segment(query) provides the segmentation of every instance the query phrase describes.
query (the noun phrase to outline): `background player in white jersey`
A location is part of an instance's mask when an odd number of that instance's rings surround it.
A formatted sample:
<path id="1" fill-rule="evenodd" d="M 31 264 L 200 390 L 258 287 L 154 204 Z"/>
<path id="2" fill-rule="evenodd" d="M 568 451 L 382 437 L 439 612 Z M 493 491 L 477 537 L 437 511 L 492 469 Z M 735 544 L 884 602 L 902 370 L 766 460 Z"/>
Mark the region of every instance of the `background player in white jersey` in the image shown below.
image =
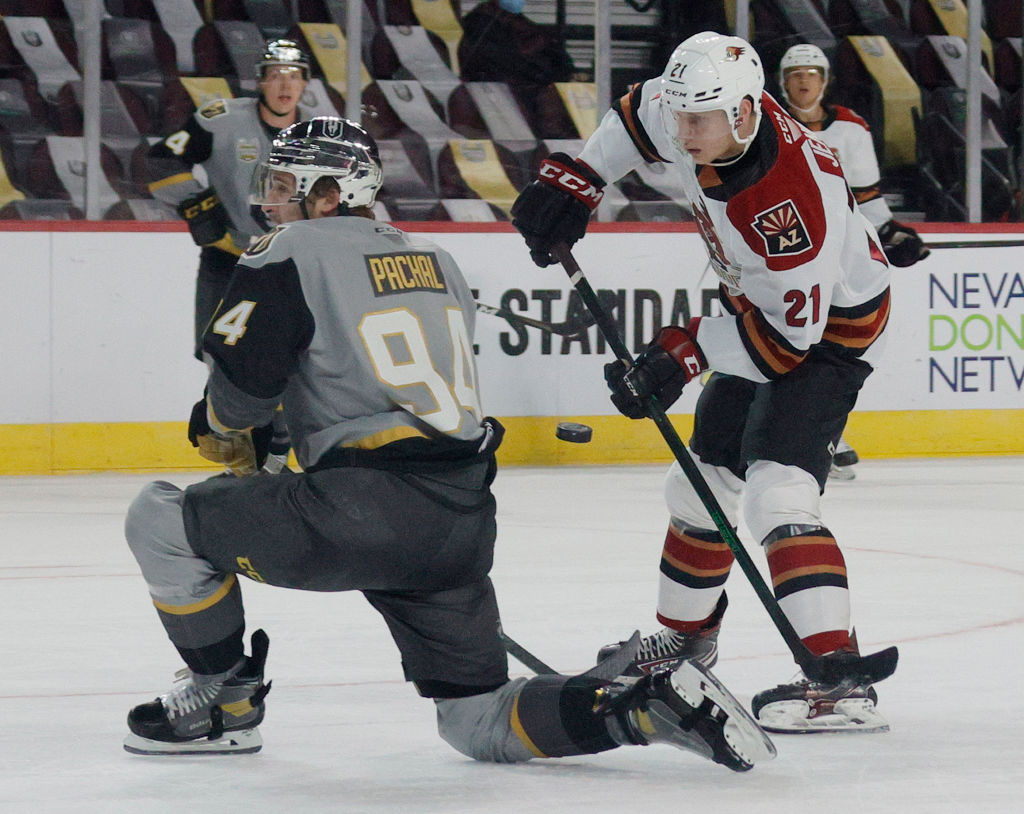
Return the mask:
<path id="1" fill-rule="evenodd" d="M 509 680 L 490 570 L 496 533 L 495 501 L 490 489 L 503 428 L 482 415 L 473 353 L 474 299 L 455 262 L 443 249 L 373 220 L 371 206 L 383 179 L 378 149 L 364 130 L 342 118 L 318 117 L 282 131 L 255 177 L 254 199 L 278 225 L 245 252 L 202 344 L 210 370 L 205 404 L 194 412 L 190 430 L 203 455 L 247 475 L 259 466 L 250 428 L 265 425 L 281 402 L 304 473 L 210 479 L 183 491 L 163 481 L 148 485 L 130 506 L 125 531 L 168 635 L 189 669 L 172 691 L 129 712 L 127 750 L 147 754 L 256 751 L 269 683 L 262 681 L 269 637 L 254 632 L 250 657 L 243 654 L 244 615 L 237 574 L 277 586 L 324 591 L 360 590 L 385 619 L 401 654 L 405 677 L 436 704 L 439 733 L 457 750 L 477 759 L 503 762 L 598 752 L 626 744 L 671 743 L 741 771 L 774 754 L 773 746 L 737 701 L 708 674 L 690 665 L 657 673 L 632 686 L 589 675 Z"/>
<path id="2" fill-rule="evenodd" d="M 269 41 L 257 68 L 260 90 L 259 98 L 218 99 L 205 104 L 178 130 L 152 146 L 146 159 L 150 190 L 154 197 L 175 207 L 186 222 L 195 243 L 201 247 L 195 294 L 194 323 L 195 355 L 201 357 L 201 337 L 223 295 L 237 259 L 252 239 L 266 231 L 265 225 L 256 220 L 247 199 L 254 168 L 268 155 L 271 140 L 284 128 L 304 117 L 299 103 L 310 77 L 309 56 L 292 40 L 278 39 Z M 289 444 L 286 430 L 279 418 L 266 465 L 269 471 L 279 471 L 286 463 Z M 204 188 L 192 171 L 201 164 L 208 185 Z"/>
<path id="3" fill-rule="evenodd" d="M 798 44 L 789 48 L 781 58 L 778 79 L 788 111 L 832 149 L 839 160 L 858 203 L 879 234 L 886 257 L 893 266 L 907 267 L 925 258 L 931 253 L 913 228 L 896 221 L 880 191 L 880 171 L 869 126 L 866 121 L 850 108 L 824 102 L 832 77 L 829 61 L 823 51 L 813 44 Z M 843 439 L 839 440 L 830 475 L 842 479 L 853 479 L 853 466 L 858 460 L 857 452 Z"/>
<path id="4" fill-rule="evenodd" d="M 810 651 L 839 660 L 856 658 L 857 646 L 850 633 L 850 606 L 844 558 L 822 515 L 820 503 L 835 446 L 862 385 L 879 356 L 889 313 L 889 268 L 876 232 L 857 205 L 833 152 L 798 125 L 764 89 L 764 76 L 758 54 L 742 39 L 704 31 L 678 45 L 662 76 L 636 86 L 613 105 L 576 159 L 556 154 L 543 163 L 539 179 L 526 187 L 513 207 L 513 220 L 540 266 L 552 262 L 551 247 L 580 239 L 603 186 L 646 162 L 665 162 L 685 186 L 720 285 L 722 316 L 691 319 L 687 326 L 662 327 L 629 371 L 621 361 L 605 366 L 614 405 L 631 419 L 645 416 L 645 395 L 656 395 L 665 408 L 677 399 L 684 385 L 705 370 L 714 370 L 698 400 L 690 450 L 732 525 L 740 513 L 765 550 L 779 604 Z M 665 494 L 671 518 L 663 550 L 657 616 L 665 629 L 644 639 L 633 673 L 690 657 L 710 666 L 717 658 L 717 635 L 726 605 L 724 587 L 734 557 L 677 462 L 668 473 Z M 831 687 L 804 679 L 757 694 L 752 704 L 764 727 L 784 731 L 886 726 L 874 710 L 875 689 L 846 682 Z"/>

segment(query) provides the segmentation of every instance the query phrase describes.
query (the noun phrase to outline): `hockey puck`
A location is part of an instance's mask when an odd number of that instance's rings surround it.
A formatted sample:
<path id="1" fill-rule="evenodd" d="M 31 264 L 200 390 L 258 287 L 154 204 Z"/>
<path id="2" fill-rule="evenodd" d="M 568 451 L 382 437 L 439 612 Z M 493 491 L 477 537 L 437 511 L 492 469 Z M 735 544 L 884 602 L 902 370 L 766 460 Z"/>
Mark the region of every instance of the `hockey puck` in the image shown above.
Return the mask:
<path id="1" fill-rule="evenodd" d="M 570 422 L 561 422 L 557 424 L 556 433 L 556 437 L 561 440 L 574 443 L 586 443 L 590 441 L 592 437 L 593 431 L 591 427 L 585 424 Z"/>

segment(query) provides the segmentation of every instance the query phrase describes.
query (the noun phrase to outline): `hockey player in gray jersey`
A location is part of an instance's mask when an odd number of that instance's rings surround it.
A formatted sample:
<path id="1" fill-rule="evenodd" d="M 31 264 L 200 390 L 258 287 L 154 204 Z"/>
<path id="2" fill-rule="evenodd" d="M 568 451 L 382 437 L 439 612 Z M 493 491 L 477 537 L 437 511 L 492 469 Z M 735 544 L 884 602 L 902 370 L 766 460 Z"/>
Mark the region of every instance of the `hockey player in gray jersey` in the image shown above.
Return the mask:
<path id="1" fill-rule="evenodd" d="M 147 157 L 148 188 L 154 197 L 176 208 L 186 222 L 195 243 L 201 247 L 195 299 L 195 336 L 197 357 L 202 334 L 225 289 L 235 263 L 252 238 L 267 230 L 251 213 L 248 197 L 253 171 L 269 152 L 270 143 L 279 131 L 305 117 L 299 103 L 310 76 L 309 57 L 292 40 L 270 40 L 258 65 L 260 98 L 217 99 L 202 105 L 181 128 L 152 146 Z M 196 165 L 201 165 L 208 179 L 205 188 L 192 172 Z"/>
<path id="2" fill-rule="evenodd" d="M 246 475 L 259 466 L 251 429 L 267 424 L 277 403 L 283 404 L 303 473 L 211 479 L 182 491 L 164 481 L 151 484 L 131 503 L 125 531 L 167 633 L 188 667 L 175 689 L 129 712 L 127 751 L 148 754 L 257 751 L 269 684 L 263 677 L 269 637 L 255 631 L 250 656 L 243 653 L 244 618 L 238 574 L 271 585 L 317 591 L 360 590 L 385 619 L 401 654 L 406 678 L 435 703 L 439 732 L 456 750 L 479 760 L 506 762 L 599 752 L 628 744 L 668 743 L 741 771 L 775 754 L 771 743 L 744 709 L 709 673 L 694 665 L 659 671 L 630 686 L 593 675 L 509 679 L 490 570 L 496 533 L 495 501 L 490 489 L 503 427 L 482 415 L 473 350 L 475 303 L 456 263 L 443 249 L 373 220 L 370 208 L 382 180 L 378 149 L 363 129 L 343 119 L 322 116 L 283 130 L 255 177 L 254 199 L 277 226 L 245 252 L 202 344 L 210 370 L 205 404 L 194 412 L 190 431 L 203 455 Z"/>

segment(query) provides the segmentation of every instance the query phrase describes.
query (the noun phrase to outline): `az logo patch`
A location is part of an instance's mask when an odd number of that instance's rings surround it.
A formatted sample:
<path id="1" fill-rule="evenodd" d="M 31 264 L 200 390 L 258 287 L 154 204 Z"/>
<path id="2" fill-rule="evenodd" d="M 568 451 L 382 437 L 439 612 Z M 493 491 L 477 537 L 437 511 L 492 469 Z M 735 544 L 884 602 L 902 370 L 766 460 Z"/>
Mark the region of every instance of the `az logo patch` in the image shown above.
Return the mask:
<path id="1" fill-rule="evenodd" d="M 798 254 L 812 248 L 812 244 L 800 215 L 791 199 L 755 216 L 752 226 L 764 241 L 767 254 L 771 256 L 782 256 Z"/>

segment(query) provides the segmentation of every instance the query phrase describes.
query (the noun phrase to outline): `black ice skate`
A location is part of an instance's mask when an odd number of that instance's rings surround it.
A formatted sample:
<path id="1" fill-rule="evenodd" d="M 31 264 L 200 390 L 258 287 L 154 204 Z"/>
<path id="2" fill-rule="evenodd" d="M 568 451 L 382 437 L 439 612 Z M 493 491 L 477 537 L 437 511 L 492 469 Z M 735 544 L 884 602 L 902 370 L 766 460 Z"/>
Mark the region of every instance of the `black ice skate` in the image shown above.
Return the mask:
<path id="1" fill-rule="evenodd" d="M 252 655 L 246 658 L 239 668 L 217 676 L 198 676 L 186 669 L 176 673 L 177 682 L 171 690 L 154 701 L 136 706 L 128 715 L 129 734 L 124 741 L 125 750 L 135 754 L 154 755 L 172 755 L 250 753 L 259 751 L 263 745 L 257 727 L 264 717 L 264 700 L 271 683 L 263 684 L 263 672 L 268 650 L 269 639 L 263 630 L 256 630 L 252 636 Z"/>
<path id="2" fill-rule="evenodd" d="M 875 733 L 889 731 L 889 723 L 876 711 L 877 693 L 871 685 L 860 685 L 846 679 L 837 684 L 826 684 L 810 680 L 801 676 L 796 680 L 756 694 L 752 701 L 752 710 L 762 728 L 770 732 L 800 734 L 840 732 Z"/>
<path id="3" fill-rule="evenodd" d="M 841 438 L 836 447 L 831 464 L 828 477 L 837 480 L 851 480 L 855 478 L 854 465 L 859 462 L 859 456 L 851 445 Z"/>
<path id="4" fill-rule="evenodd" d="M 674 671 L 663 668 L 644 676 L 631 684 L 612 683 L 598 691 L 598 713 L 608 716 L 608 731 L 619 744 L 648 745 L 661 742 L 695 753 L 738 772 L 750 770 L 755 763 L 773 758 L 776 753 L 775 747 L 754 720 L 720 682 L 701 666 L 691 662 L 685 662 Z"/>
<path id="5" fill-rule="evenodd" d="M 692 633 L 684 633 L 667 627 L 641 639 L 636 657 L 622 674 L 622 678 L 635 678 L 662 668 L 673 669 L 685 661 L 693 661 L 708 669 L 716 665 L 718 654 L 718 635 L 724 613 L 728 603 L 727 596 L 723 593 L 710 619 L 698 630 Z M 620 642 L 600 648 L 597 658 L 599 663 L 618 651 L 625 643 Z"/>

